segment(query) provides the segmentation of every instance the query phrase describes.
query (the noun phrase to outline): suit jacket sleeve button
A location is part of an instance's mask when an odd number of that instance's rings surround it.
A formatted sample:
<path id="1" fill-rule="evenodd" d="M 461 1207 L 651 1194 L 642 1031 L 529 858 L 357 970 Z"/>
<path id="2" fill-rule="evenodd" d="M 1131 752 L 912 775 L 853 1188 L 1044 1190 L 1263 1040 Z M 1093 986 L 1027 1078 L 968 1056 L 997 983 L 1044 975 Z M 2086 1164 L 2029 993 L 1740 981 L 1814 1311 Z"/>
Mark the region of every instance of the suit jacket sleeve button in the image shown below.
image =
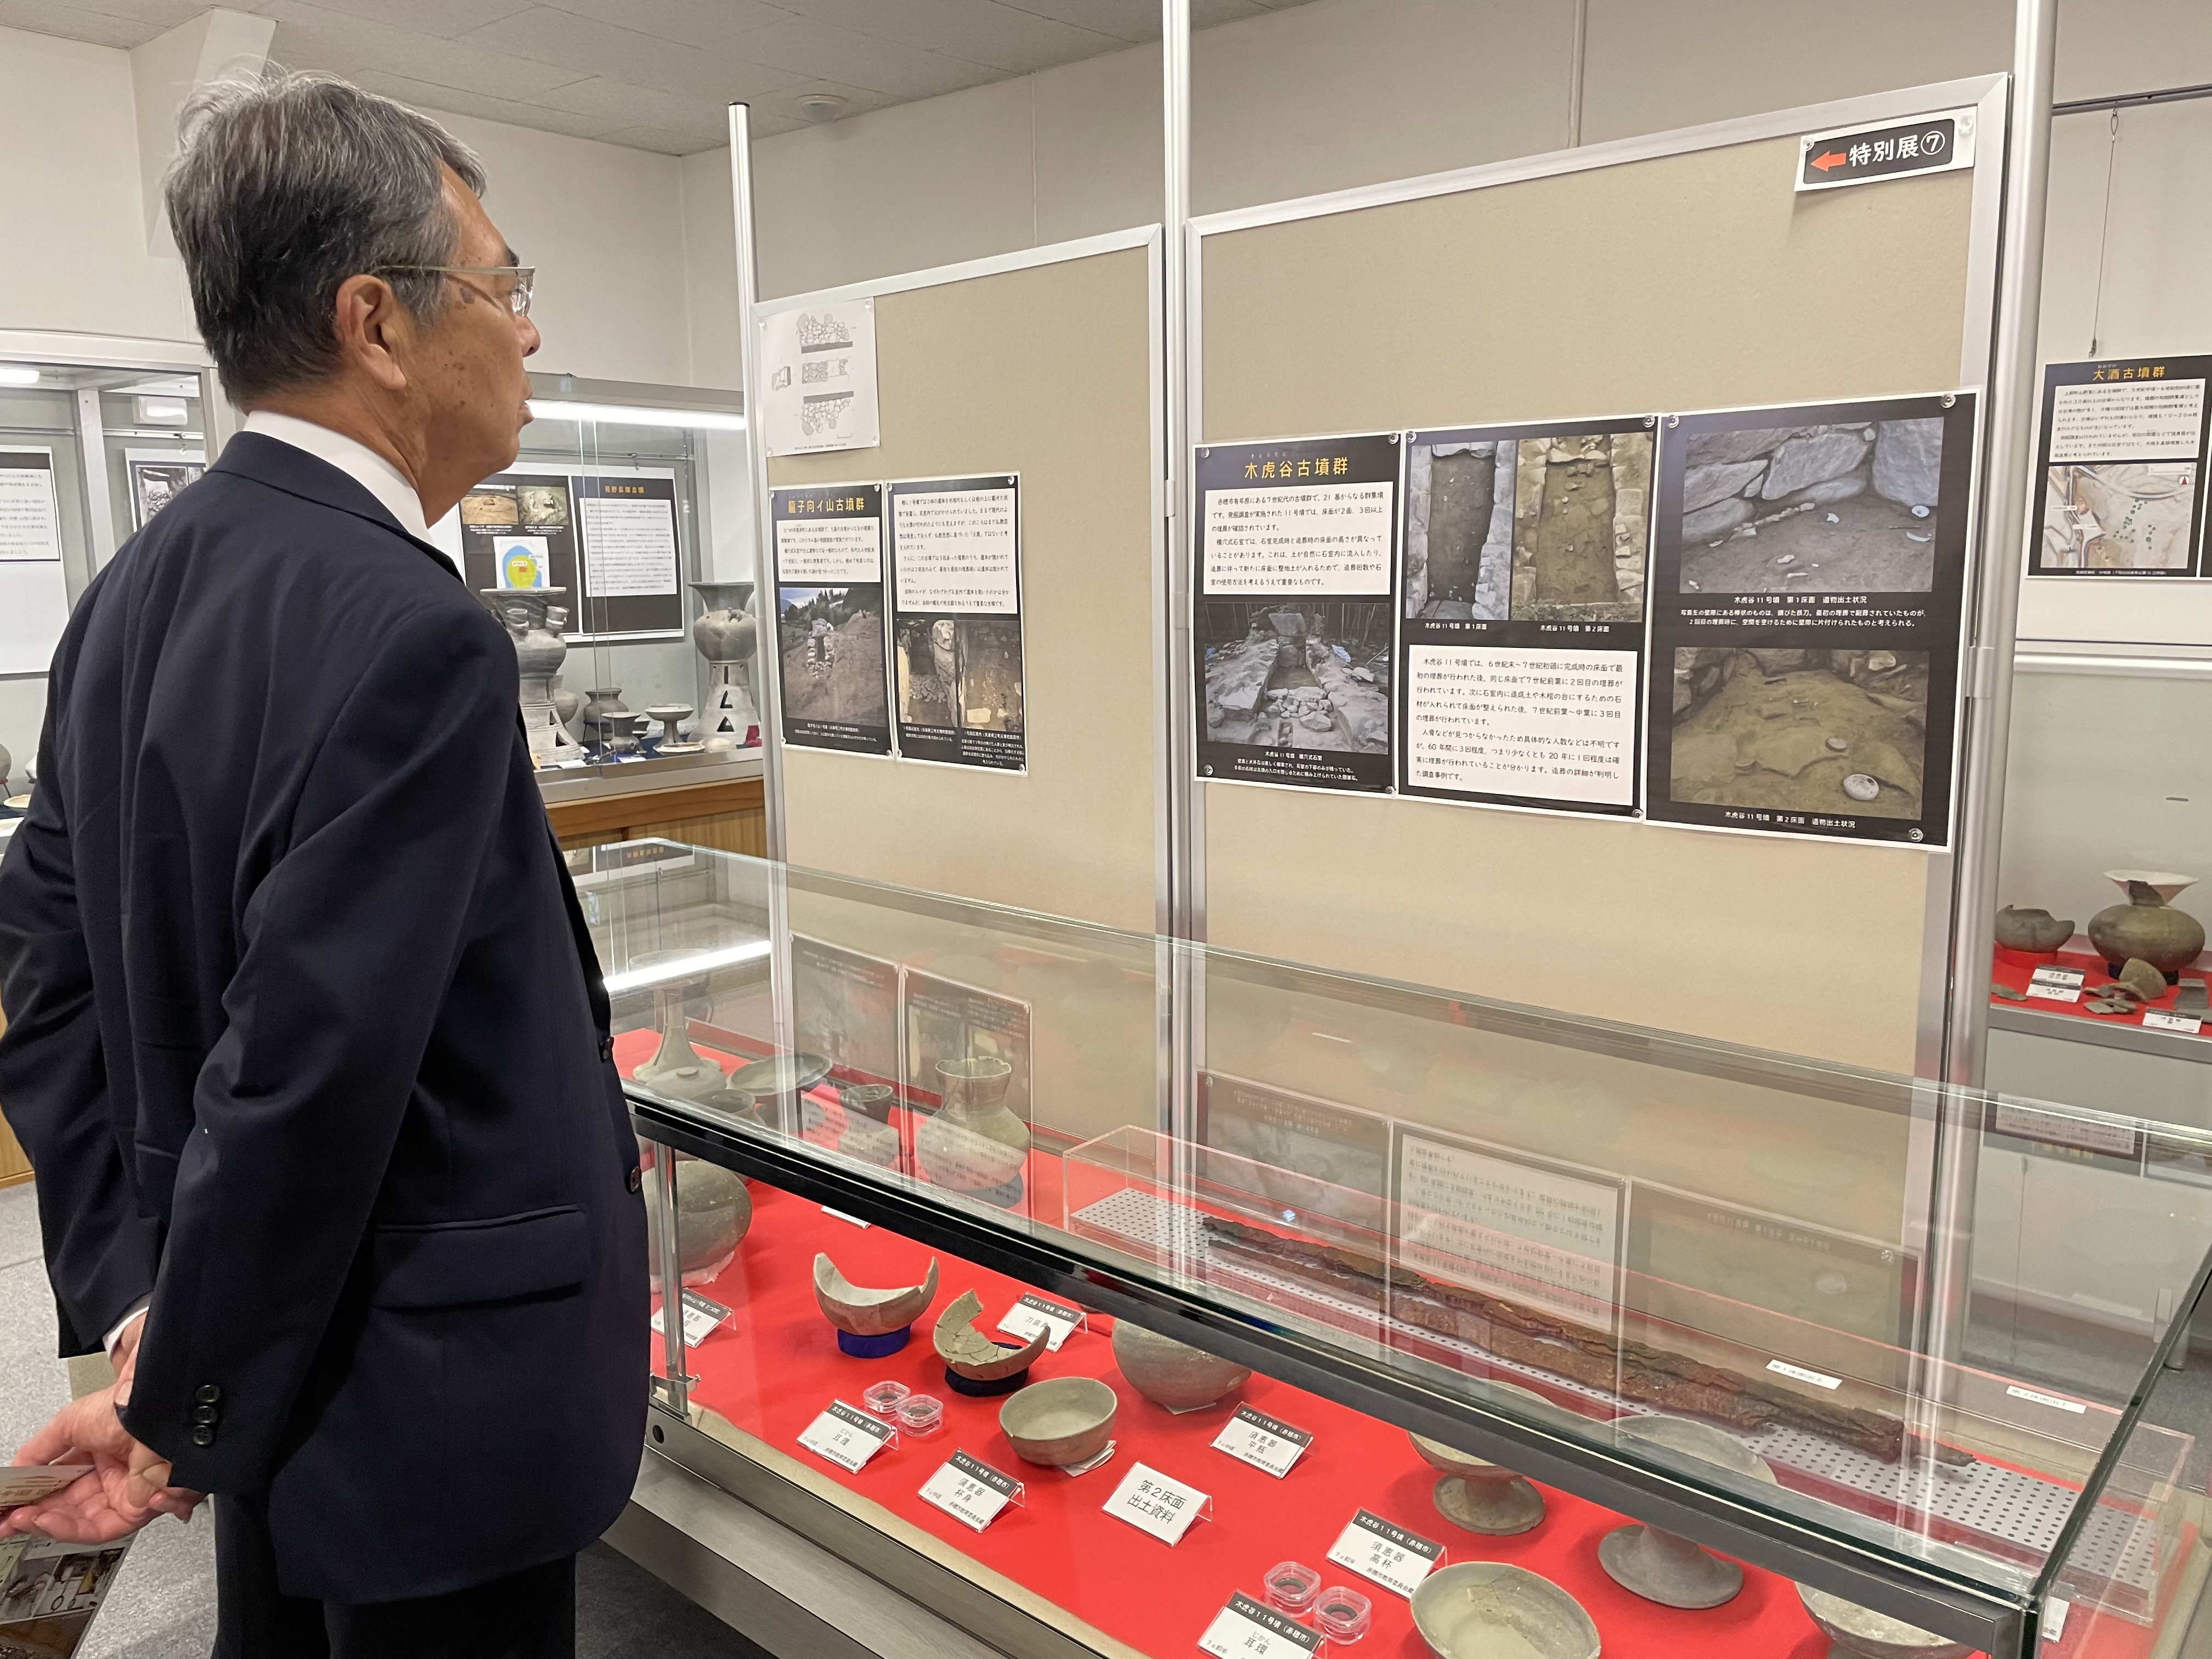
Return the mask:
<path id="1" fill-rule="evenodd" d="M 220 1407 L 211 1404 L 196 1405 L 191 1414 L 191 1421 L 196 1425 L 211 1427 L 220 1420 Z"/>
<path id="2" fill-rule="evenodd" d="M 200 1385 L 195 1391 L 193 1398 L 201 1404 L 214 1404 L 221 1401 L 222 1391 L 219 1386 L 210 1383 Z"/>
<path id="3" fill-rule="evenodd" d="M 599 1055 L 603 1060 L 612 1061 L 614 1045 L 611 1034 L 601 1037 L 599 1043 Z"/>
<path id="4" fill-rule="evenodd" d="M 210 1447 L 215 1443 L 216 1436 L 213 1426 L 202 1425 L 193 1429 L 191 1437 L 193 1445 L 203 1448 Z"/>
<path id="5" fill-rule="evenodd" d="M 641 1190 L 641 1170 L 639 1166 L 632 1165 L 627 1173 L 626 1181 L 627 1189 L 632 1194 L 639 1194 Z"/>

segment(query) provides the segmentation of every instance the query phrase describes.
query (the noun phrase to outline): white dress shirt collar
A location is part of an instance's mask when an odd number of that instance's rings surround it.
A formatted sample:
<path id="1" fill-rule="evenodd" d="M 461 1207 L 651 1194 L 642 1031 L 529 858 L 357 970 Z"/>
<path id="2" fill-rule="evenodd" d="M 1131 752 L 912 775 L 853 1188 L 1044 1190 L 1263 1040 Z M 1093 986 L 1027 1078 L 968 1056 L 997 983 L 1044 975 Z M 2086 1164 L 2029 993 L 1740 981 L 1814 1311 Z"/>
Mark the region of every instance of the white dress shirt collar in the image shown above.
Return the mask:
<path id="1" fill-rule="evenodd" d="M 428 539 L 424 511 L 412 485 L 391 461 L 352 437 L 297 417 L 264 410 L 248 413 L 242 429 L 268 436 L 305 451 L 354 478 L 390 512 L 403 530 L 420 541 Z"/>

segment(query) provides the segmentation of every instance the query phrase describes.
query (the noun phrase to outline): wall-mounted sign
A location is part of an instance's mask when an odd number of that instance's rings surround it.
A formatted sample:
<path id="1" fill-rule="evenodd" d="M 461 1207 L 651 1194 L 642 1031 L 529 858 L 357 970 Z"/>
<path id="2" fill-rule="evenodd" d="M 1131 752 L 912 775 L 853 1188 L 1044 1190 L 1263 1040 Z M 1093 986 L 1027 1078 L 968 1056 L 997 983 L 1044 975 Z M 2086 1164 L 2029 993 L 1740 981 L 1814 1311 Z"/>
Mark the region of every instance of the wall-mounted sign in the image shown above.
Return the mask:
<path id="1" fill-rule="evenodd" d="M 1976 111 L 1968 106 L 1899 122 L 1802 136 L 1796 191 L 1822 191 L 1898 178 L 1972 167 L 1974 162 Z"/>

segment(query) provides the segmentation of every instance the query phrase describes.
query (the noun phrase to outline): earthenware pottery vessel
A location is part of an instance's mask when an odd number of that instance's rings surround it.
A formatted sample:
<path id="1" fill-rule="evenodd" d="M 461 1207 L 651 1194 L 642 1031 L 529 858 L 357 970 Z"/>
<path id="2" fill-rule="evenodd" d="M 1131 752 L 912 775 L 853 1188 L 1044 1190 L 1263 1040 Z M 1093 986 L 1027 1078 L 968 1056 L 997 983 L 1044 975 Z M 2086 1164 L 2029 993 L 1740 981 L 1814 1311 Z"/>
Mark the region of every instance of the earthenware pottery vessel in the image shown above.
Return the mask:
<path id="1" fill-rule="evenodd" d="M 663 729 L 658 742 L 657 753 L 669 755 L 699 752 L 704 745 L 696 741 L 687 742 L 681 738 L 678 729 L 681 721 L 690 717 L 694 711 L 690 705 L 671 704 L 649 705 L 645 712 L 648 718 L 661 723 Z"/>
<path id="2" fill-rule="evenodd" d="M 629 713 L 621 700 L 621 688 L 608 687 L 591 690 L 576 716 L 585 743 L 595 747 L 605 747 L 609 735 L 605 718 L 608 714 Z"/>
<path id="3" fill-rule="evenodd" d="M 838 1097 L 846 1114 L 845 1126 L 836 1148 L 848 1157 L 884 1168 L 895 1168 L 899 1161 L 900 1140 L 897 1127 L 872 1115 L 871 1109 L 893 1096 L 896 1091 L 889 1085 L 842 1085 Z"/>
<path id="4" fill-rule="evenodd" d="M 1021 1176 L 1030 1146 L 1030 1128 L 1004 1103 L 1013 1071 L 1010 1062 L 993 1057 L 974 1057 L 936 1064 L 942 1106 L 917 1129 L 916 1144 L 923 1173 L 931 1182 L 962 1192 L 987 1194 L 1011 1186 Z"/>
<path id="5" fill-rule="evenodd" d="M 609 755 L 618 757 L 635 755 L 639 749 L 639 723 L 643 717 L 631 711 L 602 711 L 601 725 L 605 732 L 605 749 Z"/>
<path id="6" fill-rule="evenodd" d="M 998 1342 L 974 1324 L 984 1310 L 980 1297 L 972 1289 L 956 1299 L 939 1316 L 933 1334 L 933 1348 L 949 1373 L 975 1383 L 999 1382 L 1023 1374 L 1049 1346 L 1049 1330 L 1041 1332 L 1027 1342 L 1011 1345 Z"/>
<path id="7" fill-rule="evenodd" d="M 542 767 L 581 757 L 581 747 L 568 732 L 556 705 L 553 682 L 568 648 L 560 631 L 568 612 L 554 601 L 566 598 L 565 589 L 487 590 L 479 595 L 506 627 L 515 647 L 519 675 L 519 700 L 530 754 L 535 765 Z"/>
<path id="8" fill-rule="evenodd" d="M 726 1264 L 750 1225 L 754 1206 L 743 1180 L 732 1172 L 712 1164 L 689 1158 L 680 1158 L 675 1182 L 678 1210 L 677 1236 L 679 1277 L 684 1284 L 702 1283 L 716 1276 Z M 644 1172 L 642 1188 L 647 1225 L 649 1275 L 656 1286 L 660 1283 L 659 1170 L 653 1168 Z"/>
<path id="9" fill-rule="evenodd" d="M 759 717 L 751 692 L 750 669 L 757 642 L 757 628 L 750 607 L 754 586 L 751 582 L 691 583 L 704 608 L 692 626 L 694 642 L 710 666 L 709 690 L 698 731 L 705 750 L 714 751 L 759 745 Z"/>
<path id="10" fill-rule="evenodd" d="M 1112 1388 L 1095 1378 L 1068 1376 L 1030 1385 L 1009 1397 L 1000 1411 L 1000 1425 L 1016 1454 L 1024 1461 L 1045 1466 L 1065 1467 L 1085 1463 L 1103 1451 L 1110 1440 L 1119 1403 Z"/>
<path id="11" fill-rule="evenodd" d="M 2072 921 L 2054 919 L 2047 910 L 2039 908 L 2006 908 L 1997 913 L 1994 929 L 1996 944 L 2004 948 L 2027 953 L 2042 954 L 2057 951 L 2070 939 L 2075 927 Z"/>
<path id="12" fill-rule="evenodd" d="M 12 771 L 13 757 L 4 745 L 0 745 L 0 796 L 4 796 L 8 793 L 6 787 Z"/>
<path id="13" fill-rule="evenodd" d="M 653 982 L 653 1022 L 660 1038 L 653 1054 L 632 1071 L 632 1080 L 663 1097 L 689 1101 L 701 1100 L 726 1090 L 729 1082 L 720 1066 L 699 1054 L 689 1040 L 688 995 L 705 986 L 705 975 L 695 974 L 656 980 Z M 631 972 L 646 972 L 692 957 L 696 952 L 680 949 L 640 953 L 629 958 Z"/>
<path id="14" fill-rule="evenodd" d="M 2174 872 L 2125 869 L 2104 872 L 2127 896 L 2128 902 L 2107 908 L 2092 917 L 2087 930 L 2092 943 L 2116 976 L 2129 957 L 2141 958 L 2160 971 L 2169 986 L 2178 982 L 2179 970 L 2191 963 L 2205 947 L 2205 930 L 2194 916 L 2172 907 L 2172 900 L 2196 882 L 2196 877 Z"/>
<path id="15" fill-rule="evenodd" d="M 1827 1593 L 1801 1584 L 1796 1586 L 1809 1617 L 1832 1641 L 1831 1659 L 1963 1659 L 1973 1650 L 1968 1644 L 1942 1638 Z"/>
<path id="16" fill-rule="evenodd" d="M 1443 1473 L 1431 1492 L 1437 1511 L 1455 1526 L 1468 1531 L 1491 1535 L 1515 1535 L 1532 1529 L 1543 1520 L 1546 1511 L 1543 1496 L 1528 1480 L 1510 1470 L 1430 1438 L 1413 1434 L 1411 1440 L 1424 1460 Z M 1492 1389 L 1549 1409 L 1550 1402 L 1533 1391 L 1492 1378 L 1487 1384 Z"/>
<path id="17" fill-rule="evenodd" d="M 1710 1553 L 1688 1539 L 1638 1522 L 1608 1533 L 1599 1543 L 1600 1562 L 1610 1577 L 1633 1593 L 1664 1606 L 1694 1609 L 1721 1606 L 1739 1593 L 1743 1571 L 1737 1564 Z M 1771 1485 L 1777 1481 L 1767 1463 L 1733 1435 L 1691 1419 L 1659 1415 L 1620 1419 L 1613 1425 L 1619 1438 L 1674 1451 Z"/>
<path id="18" fill-rule="evenodd" d="M 1415 1629 L 1437 1659 L 1488 1659 L 1496 1655 L 1530 1656 L 1532 1659 L 1596 1659 L 1601 1649 L 1598 1631 L 1587 1613 L 1571 1595 L 1551 1581 L 1523 1569 L 1499 1562 L 1472 1561 L 1439 1568 L 1423 1579 L 1410 1600 Z"/>
<path id="19" fill-rule="evenodd" d="M 855 1286 L 846 1279 L 826 1254 L 817 1253 L 813 1262 L 813 1280 L 816 1300 L 825 1318 L 841 1331 L 859 1338 L 884 1337 L 908 1328 L 925 1310 L 936 1293 L 939 1277 L 938 1263 L 933 1257 L 921 1285 L 880 1289 Z"/>
<path id="20" fill-rule="evenodd" d="M 1250 1375 L 1249 1369 L 1147 1329 L 1126 1319 L 1116 1319 L 1111 1339 L 1112 1352 L 1122 1376 L 1139 1395 L 1171 1411 L 1188 1411 L 1214 1405 L 1243 1384 Z"/>

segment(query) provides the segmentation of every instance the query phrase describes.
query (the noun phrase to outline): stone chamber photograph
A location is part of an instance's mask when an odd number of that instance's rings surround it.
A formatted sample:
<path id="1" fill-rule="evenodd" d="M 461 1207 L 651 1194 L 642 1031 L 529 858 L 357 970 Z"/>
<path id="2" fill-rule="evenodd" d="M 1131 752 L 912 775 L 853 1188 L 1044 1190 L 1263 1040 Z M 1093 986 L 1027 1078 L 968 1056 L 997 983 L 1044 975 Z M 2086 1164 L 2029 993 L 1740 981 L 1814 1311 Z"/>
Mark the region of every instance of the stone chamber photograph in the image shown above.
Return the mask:
<path id="1" fill-rule="evenodd" d="M 2188 570 L 2192 567 L 2191 537 L 2197 481 L 2196 462 L 2058 464 L 2046 468 L 2039 569 Z"/>
<path id="2" fill-rule="evenodd" d="M 1934 416 L 1910 420 L 1754 428 L 1692 434 L 1687 440 L 1683 483 L 1680 577 L 1682 593 L 1822 592 L 1922 592 L 1932 590 L 1942 464 L 1942 419 Z"/>
<path id="3" fill-rule="evenodd" d="M 846 722 L 880 728 L 887 724 L 887 699 L 883 666 L 882 588 L 878 583 L 850 586 L 779 588 L 778 626 L 785 712 L 789 718 Z"/>
<path id="4" fill-rule="evenodd" d="M 1675 650 L 1673 668 L 1669 798 L 1676 802 L 1917 820 L 1923 816 L 1929 672 L 1929 653 L 1850 650 L 1686 647 Z"/>
<path id="5" fill-rule="evenodd" d="M 1379 599 L 1242 601 L 1202 599 L 1197 608 L 1204 665 L 1206 729 L 1203 740 L 1265 748 L 1300 748 L 1378 754 L 1389 752 L 1389 696 L 1393 675 L 1390 602 Z"/>
<path id="6" fill-rule="evenodd" d="M 1009 617 L 904 617 L 897 622 L 896 662 L 900 721 L 908 726 L 1014 732 L 1024 730 L 1023 645 L 1020 619 Z"/>

